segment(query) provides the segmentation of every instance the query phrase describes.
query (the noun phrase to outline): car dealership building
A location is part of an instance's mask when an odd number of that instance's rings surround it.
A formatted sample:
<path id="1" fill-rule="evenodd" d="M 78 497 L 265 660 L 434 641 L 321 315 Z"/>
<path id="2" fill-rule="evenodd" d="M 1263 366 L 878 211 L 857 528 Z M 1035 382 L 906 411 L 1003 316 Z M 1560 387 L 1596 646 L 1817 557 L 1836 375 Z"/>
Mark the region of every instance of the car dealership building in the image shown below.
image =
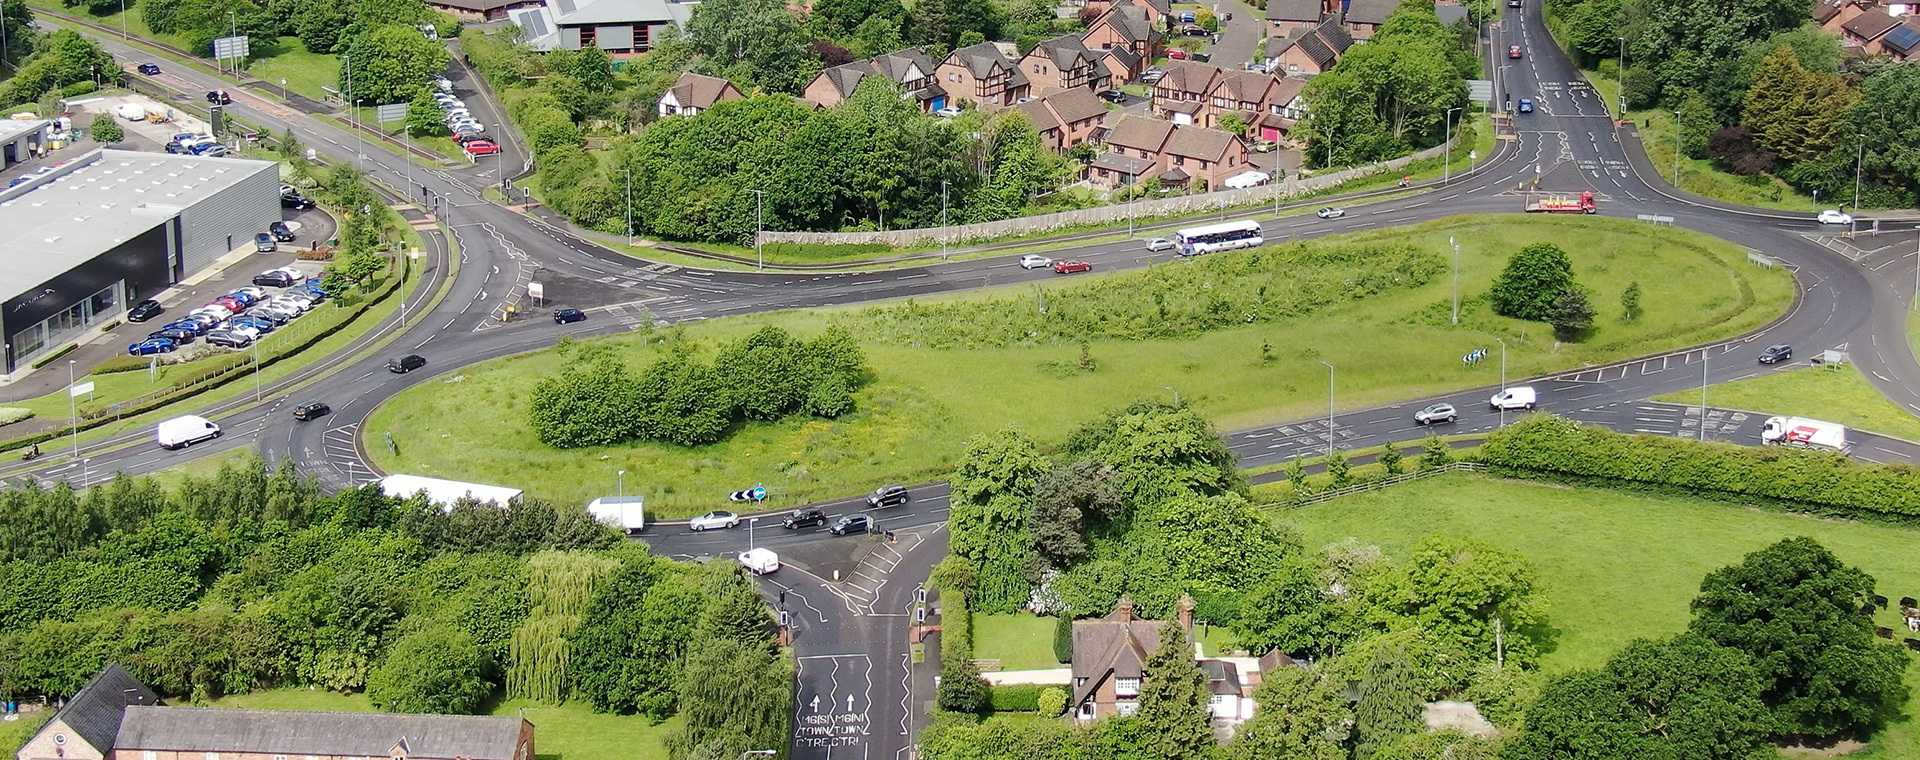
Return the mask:
<path id="1" fill-rule="evenodd" d="M 0 192 L 0 300 L 0 334 L 5 340 L 4 372 L 11 373 L 63 347 L 96 326 L 121 317 L 132 304 L 155 295 L 240 247 L 251 248 L 253 236 L 280 218 L 278 166 L 274 162 L 102 149 L 84 155 L 22 185 Z"/>

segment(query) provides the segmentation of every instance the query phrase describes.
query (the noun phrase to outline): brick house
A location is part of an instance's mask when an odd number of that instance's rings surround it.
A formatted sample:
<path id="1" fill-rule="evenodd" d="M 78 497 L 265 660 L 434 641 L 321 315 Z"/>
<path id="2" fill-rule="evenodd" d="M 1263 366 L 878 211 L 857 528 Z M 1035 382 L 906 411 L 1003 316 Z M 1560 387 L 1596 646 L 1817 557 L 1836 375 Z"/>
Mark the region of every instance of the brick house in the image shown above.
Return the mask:
<path id="1" fill-rule="evenodd" d="M 1031 85 L 1024 72 L 993 43 L 985 42 L 953 51 L 936 69 L 939 83 L 952 101 L 972 103 L 984 110 L 994 110 L 1014 105 L 1030 95 Z"/>
<path id="2" fill-rule="evenodd" d="M 1017 105 L 1040 132 L 1042 140 L 1055 151 L 1062 151 L 1090 141 L 1096 132 L 1103 127 L 1108 110 L 1101 100 L 1084 89 L 1073 89 L 1058 92 Z"/>
<path id="3" fill-rule="evenodd" d="M 1091 24 L 1081 38 L 1084 45 L 1090 50 L 1124 50 L 1132 55 L 1128 61 L 1132 65 L 1124 75 L 1114 74 L 1117 82 L 1129 82 L 1139 77 L 1147 64 L 1159 56 L 1164 36 L 1139 5 L 1121 5 L 1110 9 Z M 1114 58 L 1110 57 L 1108 71 L 1112 72 Z"/>
<path id="4" fill-rule="evenodd" d="M 1165 185 L 1183 187 L 1196 178 L 1202 180 L 1207 189 L 1217 189 L 1226 178 L 1246 169 L 1247 155 L 1245 145 L 1231 133 L 1192 125 L 1177 125 L 1164 120 L 1125 115 L 1108 132 L 1104 142 L 1110 150 L 1089 165 L 1087 179 L 1095 185 L 1111 189 L 1133 180 L 1159 178 Z"/>
<path id="5" fill-rule="evenodd" d="M 1135 712 L 1146 659 L 1159 643 L 1159 630 L 1163 623 L 1136 618 L 1132 600 L 1122 597 L 1108 616 L 1093 620 L 1077 620 L 1072 623 L 1072 646 L 1070 714 L 1078 721 L 1089 721 L 1113 715 L 1130 715 Z M 1192 599 L 1183 597 L 1177 623 L 1189 632 L 1192 627 Z"/>
<path id="6" fill-rule="evenodd" d="M 1181 173 L 1191 180 L 1199 180 L 1206 190 L 1222 189 L 1225 179 L 1246 169 L 1247 151 L 1245 144 L 1233 134 L 1224 131 L 1194 126 L 1179 126 L 1169 136 L 1163 151 L 1167 173 L 1162 177 L 1170 186 L 1176 180 L 1175 173 Z"/>
<path id="7" fill-rule="evenodd" d="M 1027 75 L 1034 97 L 1071 89 L 1099 92 L 1108 89 L 1111 77 L 1102 61 L 1105 52 L 1089 50 L 1078 35 L 1068 34 L 1038 43 L 1019 63 L 1021 70 Z"/>
<path id="8" fill-rule="evenodd" d="M 1171 9 L 1170 0 L 1099 0 L 1086 0 L 1084 7 L 1093 9 L 1097 13 L 1103 13 L 1117 6 L 1132 6 L 1138 8 L 1147 21 L 1157 27 L 1163 28 L 1170 24 Z"/>
<path id="9" fill-rule="evenodd" d="M 825 69 L 813 78 L 803 90 L 802 99 L 816 107 L 825 108 L 834 106 L 852 96 L 860 81 L 869 76 L 880 76 L 898 85 L 904 96 L 915 100 L 924 113 L 938 110 L 947 106 L 947 95 L 936 79 L 936 66 L 926 54 L 915 48 L 902 50 Z"/>
<path id="10" fill-rule="evenodd" d="M 79 692 L 17 752 L 17 760 L 337 760 L 535 760 L 532 723 L 517 717 L 307 712 L 165 707 L 145 686 L 117 666 L 109 665 Z"/>
<path id="11" fill-rule="evenodd" d="M 1304 88 L 1306 82 L 1295 79 L 1285 79 L 1261 72 L 1223 72 L 1208 95 L 1203 124 L 1212 128 L 1221 128 L 1221 119 L 1228 114 L 1236 114 L 1248 128 L 1247 137 L 1275 143 L 1281 136 L 1277 133 L 1270 135 L 1254 131 L 1265 116 L 1282 117 Z"/>
<path id="12" fill-rule="evenodd" d="M 506 19 L 511 11 L 540 6 L 543 0 L 428 0 L 428 6 L 454 16 L 464 23 L 481 23 Z"/>
<path id="13" fill-rule="evenodd" d="M 1343 17 L 1349 33 L 1354 41 L 1364 41 L 1370 39 L 1399 5 L 1399 0 L 1349 0 Z"/>
<path id="14" fill-rule="evenodd" d="M 1226 72 L 1217 66 L 1189 61 L 1170 60 L 1163 67 L 1165 73 L 1153 86 L 1149 110 L 1156 116 L 1181 124 L 1200 124 L 1204 118 L 1201 112 L 1205 107 L 1208 98 Z"/>
<path id="15" fill-rule="evenodd" d="M 729 80 L 687 72 L 682 74 L 672 87 L 662 96 L 658 104 L 658 115 L 662 117 L 677 115 L 694 116 L 720 102 L 743 99 L 743 95 Z"/>
<path id="16" fill-rule="evenodd" d="M 1331 69 L 1354 42 L 1337 17 L 1330 17 L 1314 26 L 1294 29 L 1283 36 L 1269 38 L 1266 50 L 1267 71 L 1277 75 L 1299 78 L 1311 77 Z"/>
<path id="17" fill-rule="evenodd" d="M 1271 35 L 1280 36 L 1300 28 L 1309 28 L 1316 25 L 1329 14 L 1324 0 L 1268 0 L 1265 15 Z"/>
<path id="18" fill-rule="evenodd" d="M 1901 25 L 1900 19 L 1894 17 L 1883 7 L 1874 7 L 1855 16 L 1841 26 L 1843 43 L 1851 47 L 1857 47 L 1870 56 L 1882 52 L 1881 39 L 1895 28 Z"/>
<path id="19" fill-rule="evenodd" d="M 1103 51 L 1101 64 L 1109 77 L 1109 88 L 1114 87 L 1131 81 L 1144 71 L 1143 59 L 1127 48 L 1113 48 Z"/>

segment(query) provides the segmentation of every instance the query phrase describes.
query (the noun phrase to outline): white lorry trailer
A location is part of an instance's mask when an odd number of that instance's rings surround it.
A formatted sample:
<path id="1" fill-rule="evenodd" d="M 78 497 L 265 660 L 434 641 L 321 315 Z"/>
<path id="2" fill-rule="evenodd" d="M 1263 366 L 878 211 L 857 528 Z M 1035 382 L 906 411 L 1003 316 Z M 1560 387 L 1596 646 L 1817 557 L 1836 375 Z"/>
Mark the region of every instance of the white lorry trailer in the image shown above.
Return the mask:
<path id="1" fill-rule="evenodd" d="M 600 522 L 622 530 L 630 535 L 640 532 L 645 527 L 644 508 L 644 499 L 640 496 L 632 497 L 598 497 L 586 506 L 590 515 Z"/>
<path id="2" fill-rule="evenodd" d="M 1850 448 L 1846 427 L 1840 424 L 1805 418 L 1780 416 L 1769 417 L 1763 424 L 1760 438 L 1764 444 L 1797 446 L 1829 450 L 1840 453 L 1847 453 Z"/>

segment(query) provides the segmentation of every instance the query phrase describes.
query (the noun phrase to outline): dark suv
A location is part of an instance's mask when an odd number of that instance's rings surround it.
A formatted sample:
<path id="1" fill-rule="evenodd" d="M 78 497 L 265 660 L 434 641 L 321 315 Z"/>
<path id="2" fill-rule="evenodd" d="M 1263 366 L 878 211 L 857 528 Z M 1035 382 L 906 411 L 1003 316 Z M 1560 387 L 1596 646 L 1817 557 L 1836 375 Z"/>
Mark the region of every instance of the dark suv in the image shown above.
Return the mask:
<path id="1" fill-rule="evenodd" d="M 831 535 L 847 535 L 857 533 L 863 533 L 869 531 L 872 525 L 871 519 L 866 515 L 860 514 L 842 516 L 828 529 Z"/>
<path id="2" fill-rule="evenodd" d="M 1792 357 L 1792 348 L 1785 344 L 1777 344 L 1766 348 L 1757 359 L 1759 363 L 1765 365 L 1791 361 Z"/>
<path id="3" fill-rule="evenodd" d="M 822 509 L 814 508 L 805 508 L 792 511 L 782 522 L 782 526 L 789 529 L 795 529 L 808 526 L 825 524 L 828 518 Z"/>
<path id="4" fill-rule="evenodd" d="M 127 319 L 131 322 L 145 322 L 160 314 L 164 309 L 157 300 L 149 299 L 136 304 L 128 313 Z"/>
<path id="5" fill-rule="evenodd" d="M 411 354 L 388 361 L 387 368 L 394 373 L 403 374 L 425 366 L 427 362 L 424 357 L 416 354 Z"/>
<path id="6" fill-rule="evenodd" d="M 908 503 L 910 496 L 905 486 L 899 485 L 887 485 L 877 489 L 867 497 L 867 503 L 873 507 L 884 507 L 902 505 Z"/>

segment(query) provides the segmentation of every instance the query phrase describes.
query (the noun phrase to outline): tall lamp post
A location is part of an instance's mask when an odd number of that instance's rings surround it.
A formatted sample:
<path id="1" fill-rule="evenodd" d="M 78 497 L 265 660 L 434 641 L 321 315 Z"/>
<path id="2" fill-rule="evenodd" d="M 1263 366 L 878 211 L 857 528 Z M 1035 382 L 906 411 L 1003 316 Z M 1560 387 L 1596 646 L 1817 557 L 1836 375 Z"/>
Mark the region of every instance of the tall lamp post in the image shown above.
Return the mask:
<path id="1" fill-rule="evenodd" d="M 1857 138 L 1856 177 L 1854 199 L 1852 210 L 1857 212 L 1860 206 L 1861 178 L 1862 174 L 1864 151 L 1864 134 L 1858 134 Z"/>
<path id="2" fill-rule="evenodd" d="M 1446 135 L 1443 154 L 1443 185 L 1450 184 L 1450 160 L 1452 148 L 1451 143 L 1451 132 L 1452 114 L 1462 109 L 1458 107 L 1449 108 L 1444 117 L 1446 128 Z"/>
<path id="3" fill-rule="evenodd" d="M 1500 389 L 1502 393 L 1507 390 L 1507 346 L 1502 338 L 1496 337 L 1496 341 L 1501 345 L 1501 376 Z M 1499 426 L 1504 429 L 1504 421 L 1505 405 L 1499 406 Z"/>
<path id="4" fill-rule="evenodd" d="M 1673 112 L 1675 118 L 1674 127 L 1674 145 L 1673 184 L 1676 189 L 1680 189 L 1680 159 L 1682 151 L 1681 146 L 1681 131 L 1682 127 L 1681 112 L 1677 111 Z"/>
<path id="5" fill-rule="evenodd" d="M 1327 457 L 1330 462 L 1334 453 L 1335 411 L 1335 365 L 1321 359 L 1320 363 L 1329 370 L 1329 409 L 1327 421 L 1327 435 L 1328 439 L 1327 452 Z"/>
<path id="6" fill-rule="evenodd" d="M 1702 370 L 1699 441 L 1705 442 L 1707 425 L 1707 401 L 1710 348 L 1702 348 Z"/>
<path id="7" fill-rule="evenodd" d="M 75 379 L 75 360 L 69 360 L 69 381 L 68 388 L 70 411 L 70 423 L 72 430 L 73 455 L 75 460 L 79 460 L 79 450 L 77 410 L 76 396 L 73 391 Z"/>
<path id="8" fill-rule="evenodd" d="M 764 269 L 764 254 L 761 239 L 761 233 L 763 228 L 762 215 L 764 190 L 752 189 L 747 191 L 756 195 L 756 233 L 754 239 L 754 246 L 758 262 L 757 268 Z"/>

